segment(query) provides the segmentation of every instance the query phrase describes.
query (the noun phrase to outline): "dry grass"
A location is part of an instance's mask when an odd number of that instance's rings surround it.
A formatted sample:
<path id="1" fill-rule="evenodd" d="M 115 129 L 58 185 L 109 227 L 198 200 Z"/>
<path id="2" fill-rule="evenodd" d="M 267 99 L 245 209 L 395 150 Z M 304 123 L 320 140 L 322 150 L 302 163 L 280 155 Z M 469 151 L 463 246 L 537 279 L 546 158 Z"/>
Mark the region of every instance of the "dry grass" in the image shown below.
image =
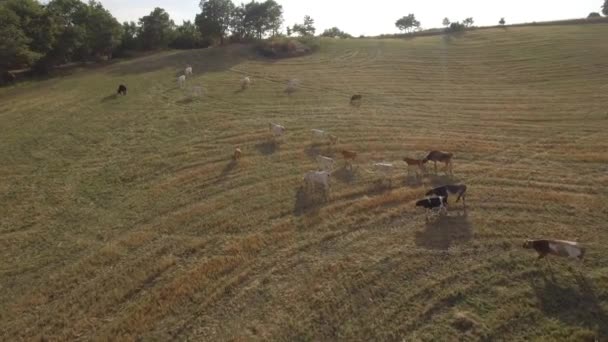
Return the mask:
<path id="1" fill-rule="evenodd" d="M 602 244 L 608 237 L 606 227 L 608 114 L 607 24 L 507 28 L 469 32 L 461 37 L 423 37 L 407 40 L 323 40 L 318 54 L 273 62 L 250 56 L 244 46 L 160 54 L 55 79 L 0 90 L 0 339 L 13 341 L 43 338 L 54 340 L 522 340 L 608 340 L 608 250 Z M 338 165 L 328 202 L 308 198 L 300 189 L 302 174 L 316 167 L 315 154 L 339 157 L 340 148 L 358 151 L 358 163 L 352 173 Z M 448 217 L 427 223 L 412 203 L 431 186 L 458 181 L 468 184 L 467 213 L 454 204 Z M 587 246 L 587 259 L 581 264 L 565 260 L 536 262 L 534 254 L 521 248 L 522 240 L 531 237 L 576 239 Z M 408 176 L 402 157 L 420 158 L 432 148 L 454 152 L 455 177 L 429 174 L 421 181 Z M 187 87 L 203 86 L 205 95 L 195 99 L 175 86 L 175 74 L 191 63 L 195 72 Z M 401 167 L 389 186 L 365 170 L 378 161 L 392 162 Z M 326 129 L 341 138 L 337 146 L 311 144 L 310 128 Z M 271 121 L 287 126 L 287 135 L 280 144 L 270 143 L 266 125 Z M 110 96 L 120 82 L 129 85 L 128 97 Z M 284 94 L 286 81 L 300 79 L 299 92 Z M 248 90 L 240 91 L 240 80 L 245 73 L 256 80 Z M 348 105 L 351 94 L 364 94 L 361 108 Z M 236 145 L 243 149 L 243 159 L 235 163 L 230 158 Z"/>

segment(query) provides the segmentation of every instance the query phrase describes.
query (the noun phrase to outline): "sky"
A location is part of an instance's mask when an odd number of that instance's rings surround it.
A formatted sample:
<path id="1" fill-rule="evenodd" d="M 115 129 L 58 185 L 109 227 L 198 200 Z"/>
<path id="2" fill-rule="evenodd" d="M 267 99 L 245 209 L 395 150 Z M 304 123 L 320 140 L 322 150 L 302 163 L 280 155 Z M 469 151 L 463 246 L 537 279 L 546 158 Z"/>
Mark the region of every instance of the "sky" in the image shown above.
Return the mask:
<path id="1" fill-rule="evenodd" d="M 316 33 L 321 33 L 324 29 L 336 26 L 342 30 L 356 36 L 399 32 L 394 23 L 399 18 L 413 12 L 423 28 L 441 27 L 442 19 L 446 17 L 453 21 L 460 21 L 468 17 L 473 17 L 476 26 L 496 25 L 502 16 L 508 24 L 578 18 L 586 17 L 590 12 L 600 12 L 603 0 L 433 0 L 374 0 L 370 1 L 356 0 L 275 0 L 283 6 L 285 26 L 300 22 L 306 13 L 315 20 Z M 195 15 L 200 12 L 197 0 L 101 0 L 102 4 L 120 21 L 134 21 L 150 12 L 156 7 L 164 8 L 170 15 L 176 24 L 181 24 L 183 20 L 194 20 Z M 232 0 L 236 4 L 240 4 L 241 0 Z"/>

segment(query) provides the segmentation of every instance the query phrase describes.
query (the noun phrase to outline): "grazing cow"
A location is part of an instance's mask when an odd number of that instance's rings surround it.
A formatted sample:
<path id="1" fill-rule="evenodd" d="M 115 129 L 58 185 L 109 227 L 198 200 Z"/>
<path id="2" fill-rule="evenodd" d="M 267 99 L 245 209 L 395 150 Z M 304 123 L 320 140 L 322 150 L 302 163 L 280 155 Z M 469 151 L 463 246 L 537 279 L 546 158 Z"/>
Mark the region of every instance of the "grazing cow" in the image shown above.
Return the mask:
<path id="1" fill-rule="evenodd" d="M 283 136 L 286 130 L 286 129 L 284 126 L 272 123 L 269 123 L 269 128 L 270 132 L 274 137 L 278 137 Z"/>
<path id="2" fill-rule="evenodd" d="M 435 188 L 427 192 L 425 196 L 429 196 L 433 195 L 445 197 L 447 203 L 448 198 L 449 194 L 458 195 L 456 202 L 458 202 L 462 197 L 463 201 L 463 205 L 466 210 L 466 193 L 467 189 L 466 185 L 462 184 L 460 185 L 447 185 Z"/>
<path id="3" fill-rule="evenodd" d="M 298 89 L 299 84 L 299 80 L 295 79 L 292 79 L 288 81 L 287 86 L 285 90 L 288 94 L 290 94 L 294 92 Z"/>
<path id="4" fill-rule="evenodd" d="M 241 158 L 242 154 L 240 147 L 236 147 L 233 154 L 233 158 L 236 162 L 237 161 Z"/>
<path id="5" fill-rule="evenodd" d="M 358 94 L 356 94 L 351 96 L 350 103 L 352 105 L 356 104 L 360 104 L 362 99 L 362 95 Z"/>
<path id="6" fill-rule="evenodd" d="M 117 94 L 125 96 L 127 95 L 127 87 L 125 85 L 121 84 L 120 84 L 117 91 Z"/>
<path id="7" fill-rule="evenodd" d="M 329 144 L 333 144 L 337 143 L 338 139 L 335 135 L 330 134 L 325 131 L 318 129 L 313 129 L 311 130 L 313 141 L 323 140 L 325 139 L 329 140 Z"/>
<path id="8" fill-rule="evenodd" d="M 193 74 L 193 71 L 191 66 L 189 66 L 185 68 L 185 76 L 188 76 Z"/>
<path id="9" fill-rule="evenodd" d="M 435 150 L 430 152 L 424 160 L 424 164 L 425 163 L 429 161 L 434 161 L 435 173 L 437 173 L 437 167 L 436 163 L 439 162 L 443 162 L 445 165 L 445 170 L 447 174 L 448 172 L 452 175 L 452 160 L 453 154 Z"/>
<path id="10" fill-rule="evenodd" d="M 178 77 L 177 80 L 179 88 L 184 88 L 186 83 L 186 76 L 184 75 L 182 75 Z"/>
<path id="11" fill-rule="evenodd" d="M 355 151 L 343 150 L 342 149 L 341 153 L 347 165 L 352 169 L 352 162 L 354 162 L 357 156 L 357 154 Z"/>
<path id="12" fill-rule="evenodd" d="M 446 208 L 447 202 L 446 198 L 441 196 L 434 197 L 430 197 L 417 201 L 415 205 L 417 207 L 421 207 L 426 209 L 426 218 L 428 221 L 428 214 L 430 213 L 439 214 L 448 212 Z"/>
<path id="13" fill-rule="evenodd" d="M 303 179 L 306 191 L 316 191 L 319 185 L 326 197 L 329 193 L 330 187 L 330 173 L 326 171 L 310 171 L 305 174 Z"/>
<path id="14" fill-rule="evenodd" d="M 321 169 L 322 170 L 331 172 L 334 167 L 335 163 L 335 160 L 331 158 L 320 155 L 319 154 L 316 158 L 316 159 Z"/>
<path id="15" fill-rule="evenodd" d="M 523 245 L 523 248 L 529 249 L 533 249 L 539 254 L 538 259 L 543 259 L 546 255 L 551 254 L 558 256 L 575 258 L 582 259 L 585 253 L 585 249 L 576 242 L 560 240 L 547 240 L 543 239 L 541 240 L 526 240 Z"/>
<path id="16" fill-rule="evenodd" d="M 406 157 L 402 159 L 408 166 L 408 176 L 411 171 L 412 166 L 413 167 L 418 167 L 418 168 L 422 174 L 426 173 L 426 171 L 424 159 L 414 159 Z M 415 174 L 418 174 L 417 170 Z"/>
<path id="17" fill-rule="evenodd" d="M 241 89 L 243 90 L 247 89 L 250 85 L 251 84 L 251 80 L 248 76 L 241 79 Z"/>

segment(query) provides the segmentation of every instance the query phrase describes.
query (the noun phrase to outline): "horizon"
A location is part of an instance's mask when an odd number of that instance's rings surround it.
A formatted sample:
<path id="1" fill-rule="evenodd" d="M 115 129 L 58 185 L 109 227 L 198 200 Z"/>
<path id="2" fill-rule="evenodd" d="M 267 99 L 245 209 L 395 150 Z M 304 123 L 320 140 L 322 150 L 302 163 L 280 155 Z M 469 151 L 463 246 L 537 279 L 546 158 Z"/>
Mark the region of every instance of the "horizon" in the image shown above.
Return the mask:
<path id="1" fill-rule="evenodd" d="M 467 0 L 457 3 L 445 0 L 407 2 L 392 0 L 376 0 L 374 8 L 368 8 L 363 1 L 336 0 L 332 1 L 311 0 L 304 2 L 293 0 L 276 0 L 283 8 L 284 21 L 282 31 L 288 26 L 302 22 L 304 15 L 309 15 L 315 20 L 316 34 L 320 34 L 326 29 L 334 26 L 354 36 L 364 35 L 371 36 L 401 32 L 394 25 L 396 20 L 412 12 L 421 23 L 421 28 L 426 29 L 442 27 L 442 20 L 446 17 L 453 21 L 461 21 L 468 17 L 473 17 L 475 26 L 496 26 L 501 17 L 505 18 L 507 25 L 547 21 L 584 18 L 591 12 L 601 12 L 602 1 L 596 0 L 560 1 L 539 0 L 535 1 L 514 0 L 508 3 L 500 1 Z M 200 13 L 199 1 L 195 0 L 129 0 L 101 0 L 102 5 L 120 22 L 135 21 L 148 14 L 157 6 L 166 10 L 175 24 L 181 25 L 184 20 L 194 21 L 196 14 Z M 242 1 L 233 1 L 236 6 Z M 342 15 L 346 10 L 349 15 Z M 365 24 L 360 24 L 363 19 Z M 435 10 L 441 8 L 440 12 Z"/>

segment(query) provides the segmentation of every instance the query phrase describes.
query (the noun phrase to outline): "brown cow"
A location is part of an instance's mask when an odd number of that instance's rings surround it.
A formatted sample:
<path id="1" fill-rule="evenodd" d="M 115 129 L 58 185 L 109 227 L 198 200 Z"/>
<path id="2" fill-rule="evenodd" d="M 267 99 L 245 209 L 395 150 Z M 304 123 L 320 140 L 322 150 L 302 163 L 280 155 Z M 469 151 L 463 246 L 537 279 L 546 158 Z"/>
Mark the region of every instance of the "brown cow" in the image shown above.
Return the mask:
<path id="1" fill-rule="evenodd" d="M 241 158 L 242 154 L 240 147 L 236 147 L 233 154 L 233 158 L 236 162 L 237 161 Z"/>
<path id="2" fill-rule="evenodd" d="M 434 165 L 435 173 L 437 173 L 437 167 L 436 163 L 439 162 L 443 162 L 445 165 L 445 172 L 448 173 L 453 174 L 452 167 L 452 162 L 453 154 L 451 153 L 443 152 L 435 150 L 429 153 L 426 158 L 423 159 L 424 163 L 428 162 L 429 161 L 433 161 Z"/>
<path id="3" fill-rule="evenodd" d="M 424 159 L 416 159 L 405 157 L 404 156 L 403 160 L 408 166 L 408 176 L 411 171 L 412 166 L 413 167 L 418 167 L 420 171 L 422 174 L 426 172 Z M 418 172 L 415 173 L 418 174 Z"/>
<path id="4" fill-rule="evenodd" d="M 352 162 L 354 162 L 357 156 L 357 154 L 355 151 L 343 150 L 342 149 L 341 154 L 342 154 L 344 159 L 348 166 L 352 169 Z"/>

